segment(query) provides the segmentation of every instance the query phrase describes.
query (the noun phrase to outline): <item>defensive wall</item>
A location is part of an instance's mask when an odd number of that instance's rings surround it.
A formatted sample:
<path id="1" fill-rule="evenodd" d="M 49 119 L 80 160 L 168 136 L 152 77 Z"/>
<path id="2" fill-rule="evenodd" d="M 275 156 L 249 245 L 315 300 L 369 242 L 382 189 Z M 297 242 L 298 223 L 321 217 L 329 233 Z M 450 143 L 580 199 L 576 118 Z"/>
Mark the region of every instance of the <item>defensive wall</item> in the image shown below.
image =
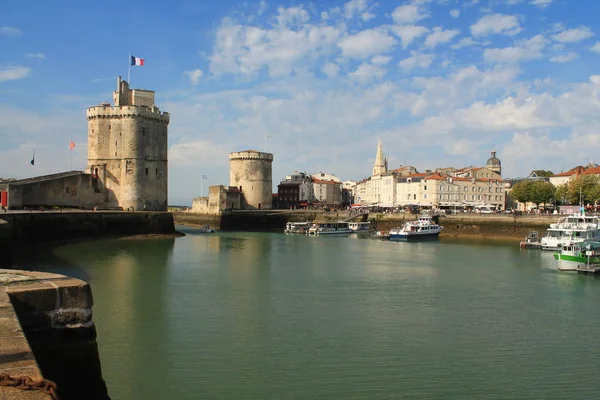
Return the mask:
<path id="1" fill-rule="evenodd" d="M 56 274 L 29 271 L 0 269 L 0 354 L 0 399 L 54 399 L 52 391 L 64 400 L 79 399 L 102 400 L 109 399 L 105 382 L 102 377 L 100 361 L 96 339 L 96 331 L 92 318 L 92 295 L 89 285 L 83 281 Z M 1 383 L 22 383 L 28 390 L 5 386 Z M 22 377 L 29 377 L 32 381 L 26 381 Z M 32 388 L 39 385 L 37 390 Z"/>
<path id="2" fill-rule="evenodd" d="M 283 210 L 273 211 L 239 211 L 225 212 L 221 216 L 183 212 L 174 214 L 175 224 L 207 225 L 224 230 L 283 230 L 287 222 L 324 221 L 346 220 L 352 217 L 356 222 L 363 216 L 355 213 L 351 215 L 348 211 L 338 212 L 325 212 L 318 210 L 301 210 L 291 211 Z M 552 222 L 556 222 L 558 216 L 531 216 L 459 214 L 457 215 L 445 215 L 440 217 L 440 224 L 444 227 L 441 236 L 468 236 L 508 238 L 524 238 L 531 230 L 536 230 L 542 235 Z M 401 213 L 393 214 L 369 213 L 367 219 L 372 222 L 377 230 L 388 231 L 392 228 L 402 226 L 406 221 L 417 219 L 417 215 Z"/>
<path id="3" fill-rule="evenodd" d="M 172 213 L 164 212 L 132 212 L 110 211 L 97 211 L 67 212 L 53 211 L 51 212 L 34 212 L 0 213 L 0 220 L 6 221 L 0 229 L 9 241 L 40 241 L 113 236 L 145 235 L 152 234 L 175 234 L 174 222 Z"/>

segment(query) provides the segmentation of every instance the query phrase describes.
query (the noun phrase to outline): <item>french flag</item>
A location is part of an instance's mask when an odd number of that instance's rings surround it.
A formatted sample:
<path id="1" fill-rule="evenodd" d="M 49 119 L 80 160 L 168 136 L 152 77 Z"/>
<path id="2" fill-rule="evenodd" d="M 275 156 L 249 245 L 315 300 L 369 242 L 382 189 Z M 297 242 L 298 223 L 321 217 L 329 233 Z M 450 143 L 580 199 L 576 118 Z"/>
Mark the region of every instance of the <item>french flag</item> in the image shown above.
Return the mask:
<path id="1" fill-rule="evenodd" d="M 137 57 L 131 56 L 131 66 L 143 66 L 145 61 L 146 60 Z"/>

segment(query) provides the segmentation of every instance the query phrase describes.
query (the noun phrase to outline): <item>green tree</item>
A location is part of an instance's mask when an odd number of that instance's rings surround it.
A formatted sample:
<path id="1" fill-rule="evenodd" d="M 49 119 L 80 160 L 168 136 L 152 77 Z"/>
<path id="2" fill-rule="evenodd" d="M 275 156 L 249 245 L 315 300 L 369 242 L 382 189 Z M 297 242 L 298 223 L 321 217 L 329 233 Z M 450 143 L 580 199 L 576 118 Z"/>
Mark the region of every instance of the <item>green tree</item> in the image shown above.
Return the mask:
<path id="1" fill-rule="evenodd" d="M 534 181 L 529 187 L 529 201 L 534 202 L 538 208 L 540 204 L 546 204 L 554 202 L 556 190 L 553 184 L 549 182 L 541 181 Z"/>
<path id="2" fill-rule="evenodd" d="M 512 188 L 510 192 L 510 197 L 515 200 L 519 202 L 524 203 L 531 201 L 531 196 L 530 198 L 531 191 L 530 189 L 534 181 L 528 180 L 523 180 L 523 181 L 516 183 Z"/>
<path id="3" fill-rule="evenodd" d="M 600 177 L 593 174 L 589 174 L 585 175 L 581 175 L 558 187 L 557 190 L 557 198 L 564 198 L 569 204 L 580 204 L 581 201 L 585 204 L 595 204 L 596 202 L 600 202 Z"/>
<path id="4" fill-rule="evenodd" d="M 551 171 L 547 170 L 535 170 L 529 175 L 533 175 L 534 173 L 539 177 L 549 177 L 554 175 L 555 174 Z"/>

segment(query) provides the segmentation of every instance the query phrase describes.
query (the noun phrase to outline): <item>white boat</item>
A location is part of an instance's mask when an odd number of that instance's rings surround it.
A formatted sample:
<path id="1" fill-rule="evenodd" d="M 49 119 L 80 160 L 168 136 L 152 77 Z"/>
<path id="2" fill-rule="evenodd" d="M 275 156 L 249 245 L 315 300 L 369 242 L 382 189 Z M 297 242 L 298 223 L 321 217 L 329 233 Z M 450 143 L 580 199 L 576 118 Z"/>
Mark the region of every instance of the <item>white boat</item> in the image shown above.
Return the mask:
<path id="1" fill-rule="evenodd" d="M 311 227 L 312 223 L 310 222 L 288 222 L 284 230 L 285 233 L 294 234 L 307 234 L 310 227 Z"/>
<path id="2" fill-rule="evenodd" d="M 557 268 L 562 271 L 575 271 L 581 268 L 588 268 L 593 265 L 597 266 L 600 262 L 600 243 L 596 242 L 580 242 L 576 243 L 569 243 L 562 245 L 559 251 L 554 254 L 554 258 L 557 260 L 558 264 Z"/>
<path id="3" fill-rule="evenodd" d="M 550 225 L 545 234 L 540 241 L 542 250 L 549 250 L 556 251 L 561 249 L 564 244 L 577 243 L 587 240 L 595 241 L 600 239 L 600 219 L 595 216 L 587 216 L 584 214 L 575 214 L 559 218 L 557 222 Z"/>
<path id="4" fill-rule="evenodd" d="M 355 233 L 370 233 L 371 231 L 371 223 L 370 221 L 368 222 L 349 222 L 348 225 L 349 229 L 353 231 Z"/>
<path id="5" fill-rule="evenodd" d="M 202 227 L 197 230 L 201 233 L 214 233 L 215 231 L 215 229 L 210 227 L 209 225 L 206 225 Z"/>
<path id="6" fill-rule="evenodd" d="M 417 219 L 419 220 L 406 222 L 402 228 L 394 228 L 389 231 L 389 240 L 410 241 L 415 241 L 433 239 L 437 238 L 443 228 L 434 221 L 432 216 L 424 215 Z"/>
<path id="7" fill-rule="evenodd" d="M 354 233 L 349 227 L 349 222 L 322 222 L 320 223 L 313 223 L 308 232 L 309 235 L 321 235 L 344 234 Z"/>

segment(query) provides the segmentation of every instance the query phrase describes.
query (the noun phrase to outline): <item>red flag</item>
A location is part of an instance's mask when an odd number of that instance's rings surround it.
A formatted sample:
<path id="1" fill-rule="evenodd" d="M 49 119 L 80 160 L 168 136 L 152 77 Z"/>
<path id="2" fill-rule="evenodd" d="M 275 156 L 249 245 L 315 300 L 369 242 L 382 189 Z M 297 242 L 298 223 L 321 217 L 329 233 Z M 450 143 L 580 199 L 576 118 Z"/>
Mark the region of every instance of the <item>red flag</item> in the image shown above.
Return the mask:
<path id="1" fill-rule="evenodd" d="M 75 146 L 75 145 L 73 141 L 70 141 L 70 145 L 69 146 L 71 151 Z"/>

